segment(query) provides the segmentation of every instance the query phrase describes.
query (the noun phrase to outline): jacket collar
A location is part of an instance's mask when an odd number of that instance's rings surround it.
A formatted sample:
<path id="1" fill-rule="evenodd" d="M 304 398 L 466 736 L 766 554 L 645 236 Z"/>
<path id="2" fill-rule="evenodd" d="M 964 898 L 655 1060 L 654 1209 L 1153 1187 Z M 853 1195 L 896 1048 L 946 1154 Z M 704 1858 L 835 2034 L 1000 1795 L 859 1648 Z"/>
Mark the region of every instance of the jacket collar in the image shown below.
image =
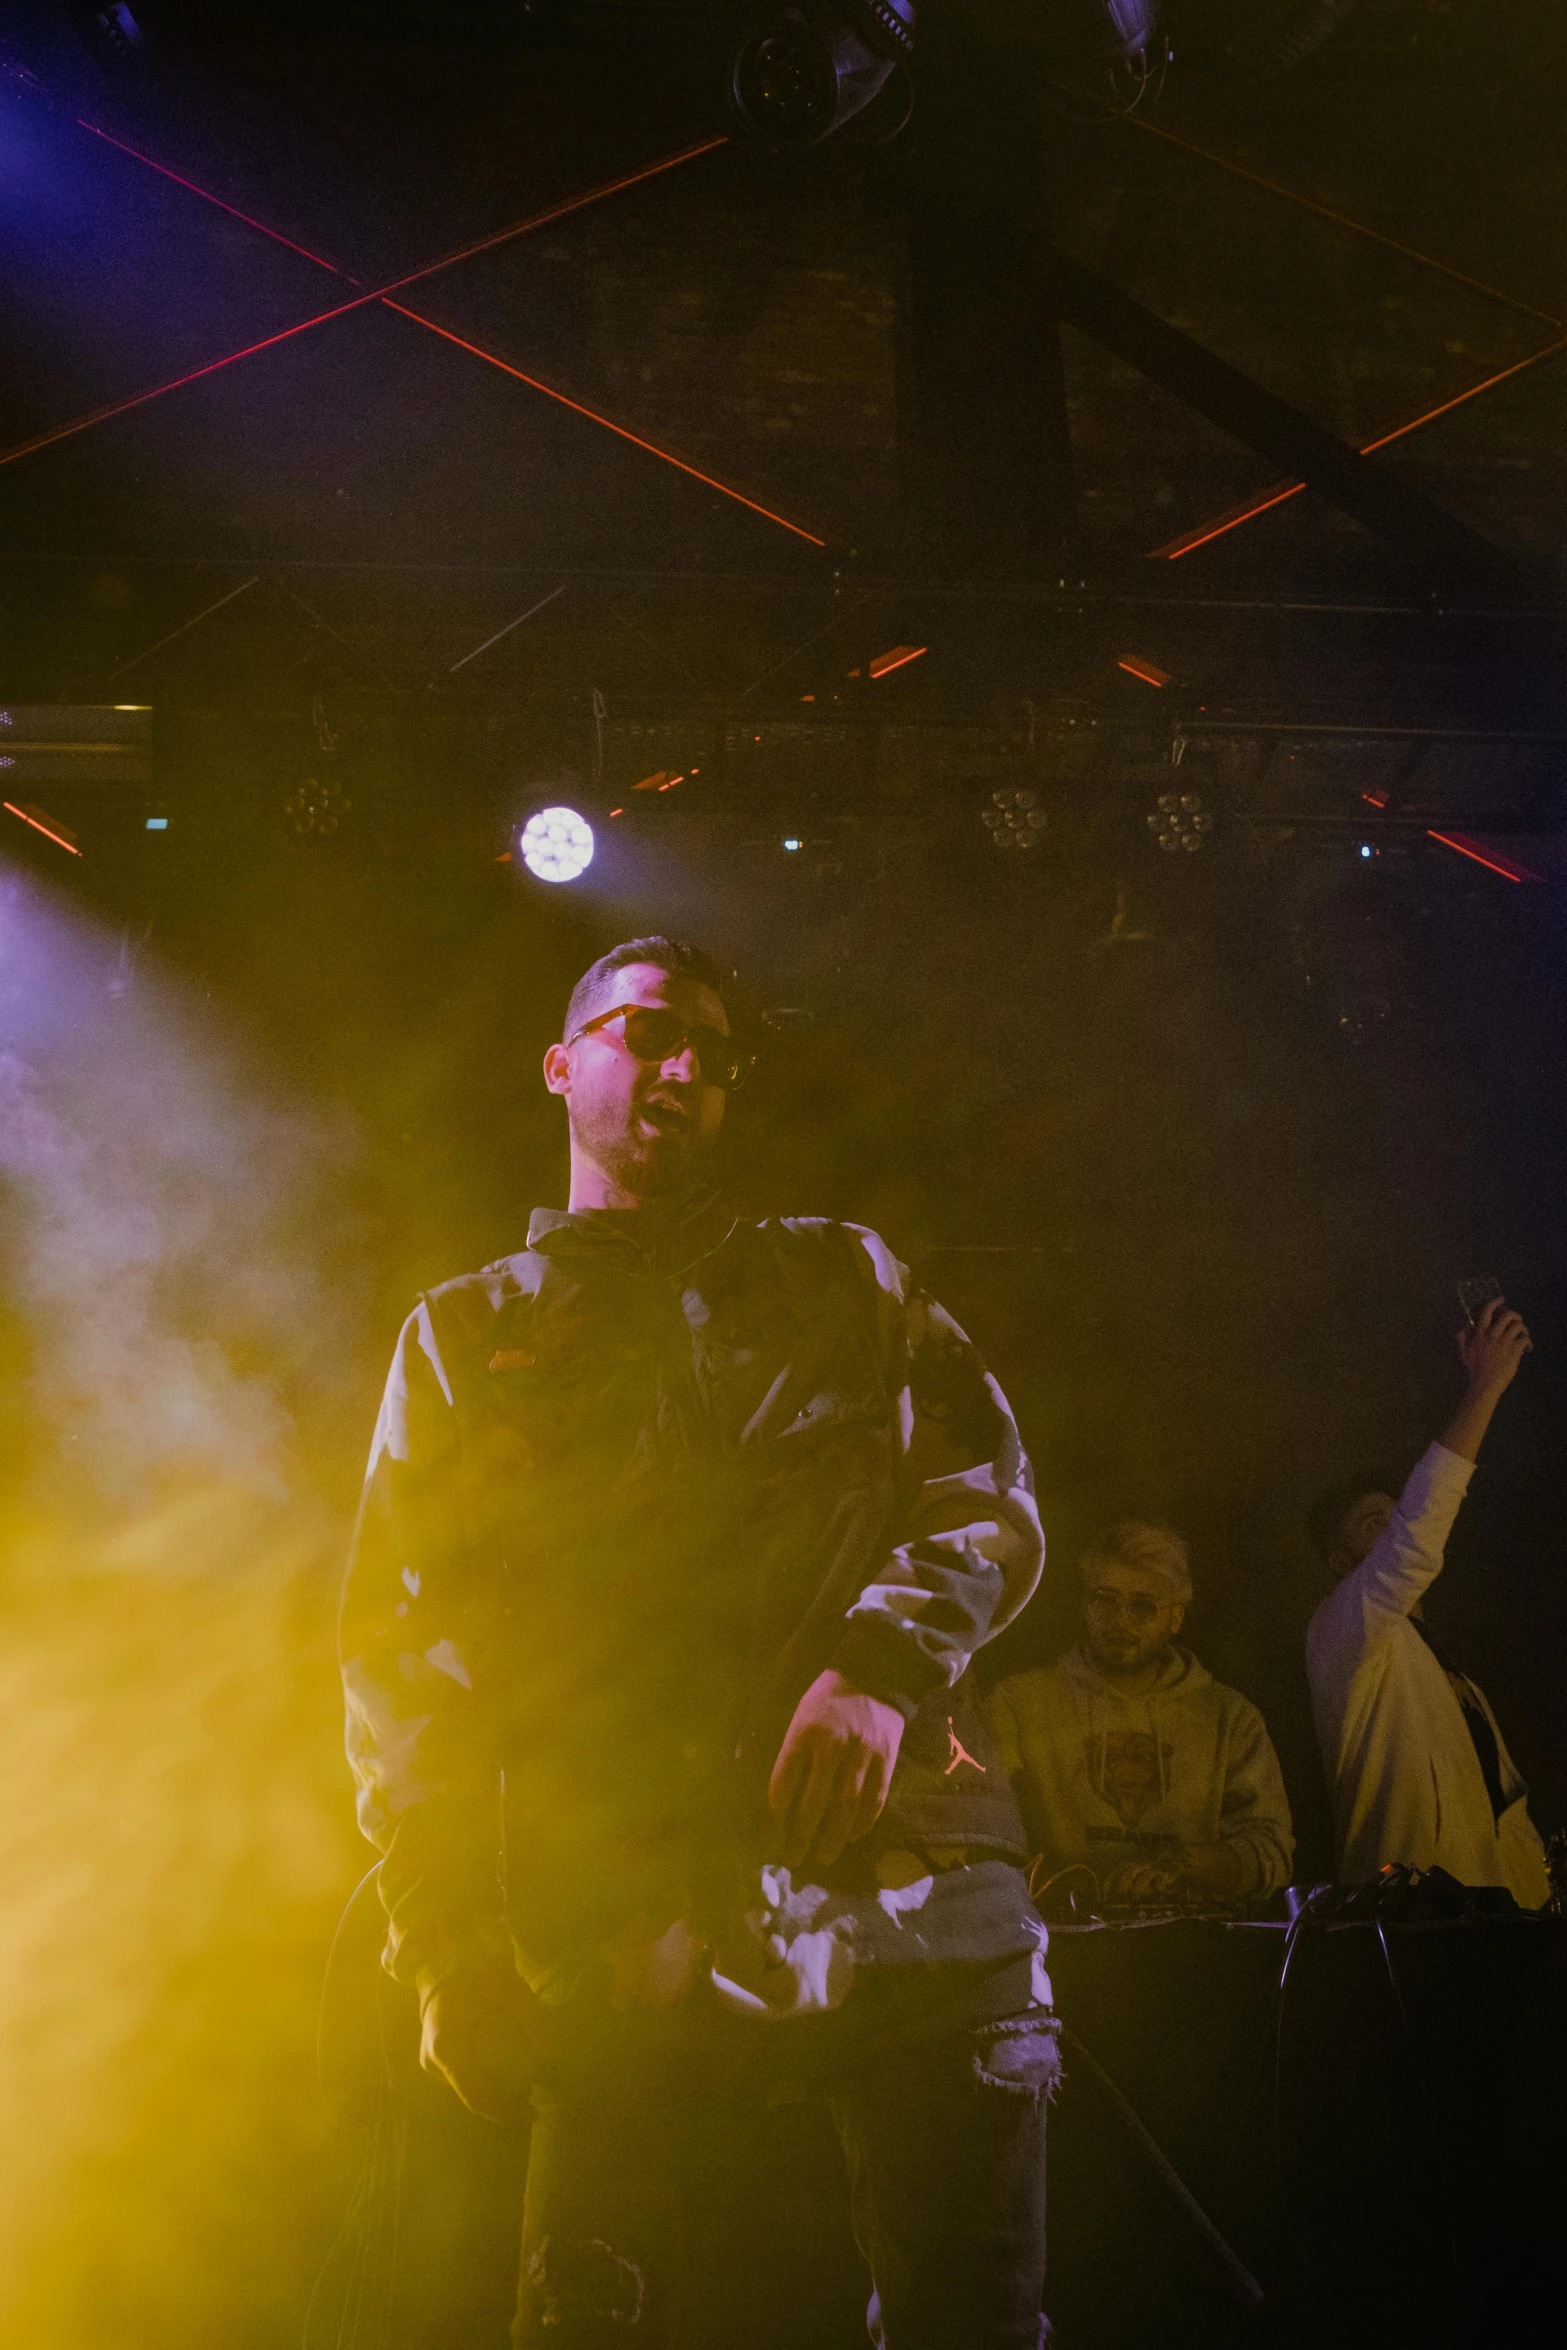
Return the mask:
<path id="1" fill-rule="evenodd" d="M 558 1260 L 595 1263 L 628 1271 L 668 1276 L 684 1272 L 717 1249 L 735 1229 L 739 1220 L 718 1193 L 705 1193 L 668 1208 L 572 1211 L 537 1207 L 529 1219 L 528 1246 L 531 1251 Z"/>

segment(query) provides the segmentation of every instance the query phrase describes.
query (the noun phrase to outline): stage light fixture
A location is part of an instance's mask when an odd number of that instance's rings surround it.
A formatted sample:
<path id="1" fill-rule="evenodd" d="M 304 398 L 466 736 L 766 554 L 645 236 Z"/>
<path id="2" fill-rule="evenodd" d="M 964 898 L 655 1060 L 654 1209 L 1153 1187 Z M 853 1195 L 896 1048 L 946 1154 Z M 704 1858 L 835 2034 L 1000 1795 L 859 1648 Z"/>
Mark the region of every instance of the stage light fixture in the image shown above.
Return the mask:
<path id="1" fill-rule="evenodd" d="M 550 806 L 533 814 L 519 833 L 519 849 L 525 866 L 540 880 L 552 884 L 574 881 L 585 872 L 593 860 L 595 844 L 592 828 L 578 812 L 566 806 Z"/>
<path id="2" fill-rule="evenodd" d="M 93 0 L 73 0 L 70 15 L 76 34 L 96 64 L 109 69 L 122 69 L 145 59 L 152 39 L 155 9 L 148 9 L 147 0 L 138 0 L 134 8 L 123 0 L 113 0 L 111 5 L 95 5 Z"/>
<path id="3" fill-rule="evenodd" d="M 981 821 L 989 832 L 994 847 L 1000 852 L 1025 851 L 1042 846 L 1048 819 L 1046 813 L 1037 806 L 1037 794 L 1029 787 L 993 790 L 989 805 L 981 809 Z"/>
<path id="4" fill-rule="evenodd" d="M 291 830 L 302 837 L 327 838 L 337 833 L 344 817 L 350 812 L 351 802 L 336 778 L 328 773 L 322 776 L 307 775 L 298 782 L 283 801 L 284 814 Z"/>
<path id="5" fill-rule="evenodd" d="M 794 836 L 788 836 L 783 839 L 782 846 L 786 852 L 795 853 L 803 850 L 804 843 L 801 838 Z"/>
<path id="6" fill-rule="evenodd" d="M 1110 32 L 1121 57 L 1127 64 L 1143 59 L 1154 41 L 1159 15 L 1159 0 L 1104 0 Z"/>
<path id="7" fill-rule="evenodd" d="M 1195 853 L 1213 828 L 1213 816 L 1196 792 L 1169 792 L 1159 795 L 1155 809 L 1146 819 L 1147 828 L 1156 846 L 1166 853 Z"/>
<path id="8" fill-rule="evenodd" d="M 767 5 L 750 14 L 731 42 L 726 69 L 726 97 L 733 120 L 751 137 L 779 151 L 816 144 L 867 108 L 914 52 L 914 0 L 804 0 L 802 5 Z"/>

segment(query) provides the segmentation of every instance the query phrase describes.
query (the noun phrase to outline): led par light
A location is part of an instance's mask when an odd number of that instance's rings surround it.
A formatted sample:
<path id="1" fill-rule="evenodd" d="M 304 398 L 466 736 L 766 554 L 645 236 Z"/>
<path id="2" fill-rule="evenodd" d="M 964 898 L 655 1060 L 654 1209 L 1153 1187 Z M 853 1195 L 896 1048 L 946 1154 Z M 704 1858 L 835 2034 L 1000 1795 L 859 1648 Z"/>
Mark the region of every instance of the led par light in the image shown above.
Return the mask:
<path id="1" fill-rule="evenodd" d="M 540 881 L 555 884 L 577 880 L 593 861 L 595 846 L 593 829 L 578 812 L 566 806 L 551 806 L 534 813 L 522 828 L 517 840 L 524 864 Z"/>

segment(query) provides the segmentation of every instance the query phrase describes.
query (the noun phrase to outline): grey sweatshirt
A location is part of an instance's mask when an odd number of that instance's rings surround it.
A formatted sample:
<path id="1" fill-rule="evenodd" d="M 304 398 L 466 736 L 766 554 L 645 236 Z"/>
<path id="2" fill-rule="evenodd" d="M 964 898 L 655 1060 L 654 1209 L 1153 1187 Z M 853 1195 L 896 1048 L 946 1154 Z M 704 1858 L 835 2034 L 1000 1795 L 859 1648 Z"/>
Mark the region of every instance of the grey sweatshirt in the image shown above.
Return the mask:
<path id="1" fill-rule="evenodd" d="M 1291 1820 L 1280 1768 L 1261 1715 L 1242 1694 L 1214 1680 L 1189 1651 L 1172 1647 L 1155 1689 L 1145 1696 L 1128 1697 L 1101 1674 L 1081 1646 L 1048 1667 L 1006 1679 L 993 1692 L 989 1707 L 1001 1757 L 1018 1790 L 1025 1820 L 1049 1874 L 1084 1863 L 1101 1879 L 1129 1860 L 1155 1856 L 1177 1844 L 1240 1842 L 1251 1859 L 1250 1895 L 1260 1896 L 1287 1882 L 1294 1852 Z"/>

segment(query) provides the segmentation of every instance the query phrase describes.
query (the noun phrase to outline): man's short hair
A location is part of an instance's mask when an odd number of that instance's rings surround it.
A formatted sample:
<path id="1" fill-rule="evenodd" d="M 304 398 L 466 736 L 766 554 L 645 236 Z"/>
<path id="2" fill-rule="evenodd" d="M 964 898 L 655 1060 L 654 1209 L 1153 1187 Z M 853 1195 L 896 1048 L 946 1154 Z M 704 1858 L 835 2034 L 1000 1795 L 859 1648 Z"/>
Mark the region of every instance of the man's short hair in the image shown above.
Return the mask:
<path id="1" fill-rule="evenodd" d="M 1171 1585 L 1174 1598 L 1183 1606 L 1190 1606 L 1193 1594 L 1187 1544 L 1172 1527 L 1164 1523 L 1127 1519 L 1115 1523 L 1088 1542 L 1079 1561 L 1080 1572 L 1086 1586 L 1096 1569 L 1108 1564 L 1132 1565 L 1157 1572 Z"/>
<path id="2" fill-rule="evenodd" d="M 1325 1561 L 1331 1557 L 1347 1514 L 1360 1500 L 1373 1493 L 1397 1496 L 1400 1487 L 1381 1468 L 1367 1468 L 1337 1480 L 1320 1493 L 1307 1510 L 1305 1521 L 1309 1538 L 1318 1557 Z"/>
<path id="3" fill-rule="evenodd" d="M 569 1039 L 609 1000 L 615 973 L 630 966 L 646 963 L 672 975 L 687 977 L 710 989 L 730 1010 L 729 995 L 733 980 L 711 956 L 695 946 L 659 935 L 622 942 L 597 959 L 579 978 L 568 1001 L 562 1039 Z"/>

